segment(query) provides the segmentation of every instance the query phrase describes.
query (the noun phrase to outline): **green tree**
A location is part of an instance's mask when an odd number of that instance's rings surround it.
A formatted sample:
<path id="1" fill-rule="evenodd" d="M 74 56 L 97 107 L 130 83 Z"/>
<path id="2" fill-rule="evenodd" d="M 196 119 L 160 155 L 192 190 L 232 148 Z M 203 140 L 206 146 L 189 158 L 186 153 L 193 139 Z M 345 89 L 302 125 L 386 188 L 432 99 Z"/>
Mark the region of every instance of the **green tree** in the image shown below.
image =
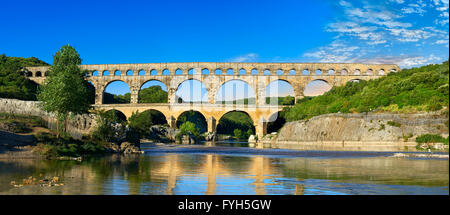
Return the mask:
<path id="1" fill-rule="evenodd" d="M 241 139 L 242 139 L 242 131 L 239 129 L 234 129 L 233 133 L 236 138 Z"/>
<path id="2" fill-rule="evenodd" d="M 54 63 L 50 68 L 49 75 L 45 81 L 44 85 L 40 88 L 37 97 L 41 104 L 44 110 L 55 114 L 57 118 L 57 137 L 60 138 L 60 130 L 63 126 L 63 131 L 66 132 L 67 128 L 67 119 L 69 115 L 87 113 L 90 107 L 89 94 L 84 78 L 86 74 L 81 70 L 79 69 L 78 65 L 81 64 L 81 58 L 74 48 L 69 45 L 64 45 L 54 56 Z M 63 123 L 61 127 L 61 122 Z"/>
<path id="3" fill-rule="evenodd" d="M 188 121 L 186 121 L 179 127 L 180 131 L 178 135 L 180 138 L 182 135 L 186 135 L 191 134 L 196 138 L 198 138 L 200 135 L 200 131 L 198 127 L 193 123 Z"/>

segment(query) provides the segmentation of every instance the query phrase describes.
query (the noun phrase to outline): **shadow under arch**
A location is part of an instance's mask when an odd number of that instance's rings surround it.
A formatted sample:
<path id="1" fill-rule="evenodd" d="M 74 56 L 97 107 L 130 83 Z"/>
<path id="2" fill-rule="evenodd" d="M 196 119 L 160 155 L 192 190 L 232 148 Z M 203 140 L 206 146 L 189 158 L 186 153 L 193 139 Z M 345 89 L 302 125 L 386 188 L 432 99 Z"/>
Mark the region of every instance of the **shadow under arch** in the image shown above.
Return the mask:
<path id="1" fill-rule="evenodd" d="M 233 79 L 225 81 L 221 84 L 217 91 L 216 100 L 216 104 L 256 104 L 256 96 L 255 91 L 248 82 L 240 79 Z"/>
<path id="2" fill-rule="evenodd" d="M 168 94 L 167 85 L 162 82 L 162 81 L 155 79 L 151 79 L 146 81 L 140 86 L 138 94 L 138 103 L 168 103 Z"/>
<path id="3" fill-rule="evenodd" d="M 234 131 L 235 129 L 239 129 L 242 134 L 247 134 L 246 137 L 247 139 L 250 134 L 255 134 L 255 130 L 254 121 L 250 115 L 245 111 L 241 110 L 233 110 L 223 114 L 218 121 L 216 131 L 219 134 L 234 135 Z"/>
<path id="4" fill-rule="evenodd" d="M 143 114 L 147 115 L 150 119 L 149 119 L 152 123 L 154 125 L 167 125 L 167 117 L 161 111 L 154 109 L 147 109 L 147 110 L 140 112 L 139 113 L 139 114 Z"/>
<path id="5" fill-rule="evenodd" d="M 176 126 L 178 128 L 184 123 L 188 121 L 194 123 L 196 127 L 200 130 L 200 133 L 203 133 L 207 131 L 207 121 L 205 116 L 200 112 L 196 110 L 188 110 L 190 111 L 186 111 L 182 112 L 178 117 L 177 115 Z"/>
<path id="6" fill-rule="evenodd" d="M 184 80 L 178 84 L 176 89 L 175 96 L 178 98 L 176 102 L 179 103 L 208 103 L 208 92 L 206 87 L 201 80 L 199 80 L 195 78 L 191 78 Z M 185 92 L 185 90 L 187 90 L 190 92 Z"/>
<path id="7" fill-rule="evenodd" d="M 267 127 L 267 133 L 269 134 L 273 132 L 278 132 L 283 126 L 286 122 L 286 120 L 284 116 L 284 112 L 283 111 L 279 111 L 275 113 L 274 113 L 269 117 Z"/>
<path id="8" fill-rule="evenodd" d="M 131 95 L 130 87 L 129 84 L 119 79 L 115 79 L 108 82 L 105 86 L 103 92 L 103 99 L 102 103 L 105 104 L 115 104 L 130 103 Z M 114 85 L 118 85 L 114 87 L 111 87 L 115 89 L 113 89 L 109 88 L 109 90 L 122 91 L 123 94 L 116 94 L 111 91 L 109 93 L 108 91 L 108 87 L 110 87 Z M 126 90 L 122 89 L 125 87 Z"/>
<path id="9" fill-rule="evenodd" d="M 106 111 L 106 114 L 111 117 L 115 117 L 113 121 L 116 122 L 120 123 L 123 122 L 127 121 L 127 119 L 126 115 L 122 112 L 116 109 L 113 109 Z"/>

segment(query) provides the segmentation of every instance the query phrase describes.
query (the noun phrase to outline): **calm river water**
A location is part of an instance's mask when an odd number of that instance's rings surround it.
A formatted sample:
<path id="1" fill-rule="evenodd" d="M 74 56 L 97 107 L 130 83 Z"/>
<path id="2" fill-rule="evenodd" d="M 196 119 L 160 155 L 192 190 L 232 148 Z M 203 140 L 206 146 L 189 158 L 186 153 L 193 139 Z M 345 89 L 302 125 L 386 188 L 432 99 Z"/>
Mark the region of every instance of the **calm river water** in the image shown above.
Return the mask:
<path id="1" fill-rule="evenodd" d="M 57 161 L 26 159 L 0 160 L 0 194 L 270 194 L 295 195 L 314 194 L 449 194 L 449 159 L 415 159 L 390 157 L 394 153 L 368 152 L 310 152 L 276 149 L 258 149 L 246 147 L 246 143 L 225 143 L 208 145 L 163 145 L 157 146 L 149 145 L 142 148 L 147 152 L 143 155 L 121 156 L 116 155 L 86 159 L 81 162 L 73 161 Z M 39 179 L 58 177 L 63 186 L 44 187 L 39 185 L 28 185 L 16 188 L 9 183 L 13 181 L 19 182 L 30 176 Z"/>

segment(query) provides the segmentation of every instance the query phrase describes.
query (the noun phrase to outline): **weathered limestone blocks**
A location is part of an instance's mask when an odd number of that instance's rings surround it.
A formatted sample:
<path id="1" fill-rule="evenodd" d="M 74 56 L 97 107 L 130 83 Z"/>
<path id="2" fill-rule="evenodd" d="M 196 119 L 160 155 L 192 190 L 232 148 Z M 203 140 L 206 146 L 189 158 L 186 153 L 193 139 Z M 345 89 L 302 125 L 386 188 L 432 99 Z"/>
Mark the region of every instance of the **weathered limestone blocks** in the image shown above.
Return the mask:
<path id="1" fill-rule="evenodd" d="M 445 124 L 448 119 L 444 116 L 435 113 L 417 114 L 394 114 L 372 113 L 362 113 L 360 114 L 328 114 L 315 117 L 308 120 L 303 120 L 286 123 L 280 131 L 274 142 L 280 143 L 287 142 L 324 142 L 328 141 L 341 142 L 351 141 L 364 142 L 402 142 L 409 141 L 413 142 L 416 136 L 429 133 L 448 136 L 448 129 Z"/>

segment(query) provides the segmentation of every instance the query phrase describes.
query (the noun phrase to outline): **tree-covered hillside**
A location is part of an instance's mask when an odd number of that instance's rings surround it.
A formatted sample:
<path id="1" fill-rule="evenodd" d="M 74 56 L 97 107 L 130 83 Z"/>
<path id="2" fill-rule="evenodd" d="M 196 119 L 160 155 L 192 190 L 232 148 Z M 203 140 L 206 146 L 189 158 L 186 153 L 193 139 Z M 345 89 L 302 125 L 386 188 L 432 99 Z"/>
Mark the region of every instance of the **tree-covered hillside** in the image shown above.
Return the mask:
<path id="1" fill-rule="evenodd" d="M 285 116 L 288 121 L 300 120 L 323 114 L 332 113 L 350 113 L 376 111 L 398 112 L 405 113 L 428 111 L 436 111 L 449 106 L 449 62 L 447 61 L 441 64 L 436 64 L 424 66 L 419 68 L 405 69 L 397 73 L 391 73 L 384 77 L 370 81 L 350 82 L 344 86 L 334 87 L 329 91 L 323 95 L 312 98 L 306 98 L 294 106 L 286 110 Z"/>
<path id="2" fill-rule="evenodd" d="M 21 67 L 32 66 L 45 66 L 50 65 L 34 57 L 27 58 L 19 57 L 9 57 L 3 54 L 0 57 L 0 98 L 11 98 L 25 100 L 36 100 L 36 96 L 37 84 L 21 75 L 19 73 Z"/>

